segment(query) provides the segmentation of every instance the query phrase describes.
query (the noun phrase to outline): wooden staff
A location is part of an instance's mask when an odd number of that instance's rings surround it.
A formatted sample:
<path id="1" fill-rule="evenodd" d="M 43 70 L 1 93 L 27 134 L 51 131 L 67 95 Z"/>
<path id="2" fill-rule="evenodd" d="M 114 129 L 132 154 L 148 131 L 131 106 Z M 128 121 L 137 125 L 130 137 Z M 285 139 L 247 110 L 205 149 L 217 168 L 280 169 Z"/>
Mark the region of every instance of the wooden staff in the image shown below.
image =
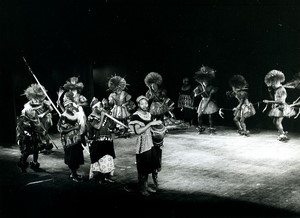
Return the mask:
<path id="1" fill-rule="evenodd" d="M 46 92 L 46 91 L 43 86 L 42 86 L 37 78 L 31 69 L 27 62 L 25 58 L 23 56 L 23 59 L 28 68 L 30 72 L 33 76 L 40 87 L 47 98 L 51 104 L 58 114 L 60 117 L 61 115 L 61 114 L 52 101 Z"/>

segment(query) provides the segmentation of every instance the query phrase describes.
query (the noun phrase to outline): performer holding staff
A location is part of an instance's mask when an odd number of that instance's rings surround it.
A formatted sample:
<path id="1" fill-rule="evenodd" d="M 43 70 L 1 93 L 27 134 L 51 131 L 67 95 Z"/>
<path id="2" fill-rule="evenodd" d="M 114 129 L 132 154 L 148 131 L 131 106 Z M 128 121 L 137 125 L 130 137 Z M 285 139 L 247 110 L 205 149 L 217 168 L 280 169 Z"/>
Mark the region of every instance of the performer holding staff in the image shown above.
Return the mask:
<path id="1" fill-rule="evenodd" d="M 90 172 L 89 178 L 95 180 L 101 184 L 106 181 L 109 182 L 115 182 L 112 179 L 115 167 L 114 166 L 114 158 L 116 157 L 115 153 L 113 139 L 109 127 L 112 120 L 105 116 L 106 111 L 105 110 L 102 103 L 98 99 L 94 97 L 90 104 L 92 109 L 92 113 L 88 116 L 87 127 L 87 135 L 89 142 L 90 157 L 91 161 Z"/>

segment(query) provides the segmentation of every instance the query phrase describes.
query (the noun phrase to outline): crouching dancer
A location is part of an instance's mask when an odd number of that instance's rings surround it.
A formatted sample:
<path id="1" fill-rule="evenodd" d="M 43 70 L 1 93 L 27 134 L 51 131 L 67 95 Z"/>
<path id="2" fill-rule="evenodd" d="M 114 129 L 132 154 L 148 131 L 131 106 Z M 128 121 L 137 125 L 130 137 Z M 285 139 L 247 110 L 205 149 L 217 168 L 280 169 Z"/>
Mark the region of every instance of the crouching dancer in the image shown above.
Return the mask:
<path id="1" fill-rule="evenodd" d="M 162 124 L 162 121 L 158 120 L 152 120 L 151 114 L 148 111 L 148 99 L 144 96 L 139 96 L 137 99 L 138 109 L 132 116 L 129 125 L 130 129 L 136 134 L 138 135 L 137 139 L 136 154 L 136 162 L 138 175 L 138 179 L 139 189 L 142 195 L 147 196 L 149 195 L 149 192 L 156 192 L 156 190 L 148 186 L 148 174 L 152 173 L 156 173 L 158 168 L 160 167 L 159 159 L 153 144 L 151 132 L 151 126 L 153 126 Z"/>

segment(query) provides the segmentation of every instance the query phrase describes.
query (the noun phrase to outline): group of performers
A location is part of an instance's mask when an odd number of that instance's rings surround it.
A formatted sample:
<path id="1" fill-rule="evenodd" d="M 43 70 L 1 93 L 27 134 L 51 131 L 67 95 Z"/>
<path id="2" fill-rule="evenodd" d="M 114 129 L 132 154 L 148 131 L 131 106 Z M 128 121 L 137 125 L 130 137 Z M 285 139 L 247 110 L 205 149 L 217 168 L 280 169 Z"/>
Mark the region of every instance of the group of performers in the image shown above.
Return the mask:
<path id="1" fill-rule="evenodd" d="M 208 130 L 210 134 L 214 134 L 216 130 L 213 123 L 213 114 L 219 111 L 219 115 L 223 118 L 223 109 L 218 107 L 216 102 L 213 97 L 218 90 L 218 88 L 213 83 L 216 71 L 208 66 L 203 66 L 194 74 L 194 78 L 198 85 L 195 89 L 192 89 L 188 78 L 184 78 L 180 93 L 178 100 L 178 107 L 181 108 L 184 114 L 184 119 L 191 123 L 192 120 L 190 115 L 193 108 L 194 97 L 201 96 L 201 100 L 197 108 L 198 125 L 197 129 L 199 134 L 203 133 L 205 130 L 202 119 L 204 115 L 208 115 L 209 125 Z M 265 111 L 268 105 L 271 104 L 271 109 L 267 115 L 273 119 L 273 123 L 278 131 L 278 135 L 277 140 L 285 142 L 288 140 L 287 133 L 282 126 L 282 122 L 284 118 L 298 117 L 299 113 L 296 116 L 295 106 L 299 105 L 298 99 L 289 105 L 286 101 L 287 95 L 286 88 L 297 88 L 300 82 L 298 73 L 291 82 L 284 84 L 285 76 L 281 71 L 276 70 L 272 70 L 266 74 L 264 80 L 269 92 L 271 100 L 264 100 L 261 102 L 266 104 Z M 249 99 L 249 86 L 243 75 L 237 74 L 230 78 L 229 85 L 232 90 L 226 92 L 226 96 L 236 98 L 238 102 L 238 105 L 232 109 L 234 118 L 232 119 L 237 127 L 238 134 L 245 136 L 249 136 L 249 131 L 246 125 L 245 120 L 250 117 L 255 115 L 256 111 L 253 104 Z"/>
<path id="2" fill-rule="evenodd" d="M 21 155 L 18 165 L 24 173 L 29 165 L 34 170 L 38 170 L 40 165 L 38 161 L 39 152 L 49 153 L 55 144 L 47 132 L 53 126 L 52 115 L 54 108 L 59 116 L 57 129 L 61 137 L 61 141 L 64 151 L 64 162 L 70 170 L 70 178 L 76 182 L 81 181 L 81 176 L 77 174 L 80 165 L 84 164 L 83 150 L 88 151 L 90 158 L 90 166 L 89 179 L 102 183 L 107 182 L 113 182 L 115 152 L 114 147 L 113 135 L 126 138 L 130 136 L 130 132 L 138 135 L 136 145 L 136 162 L 140 192 L 147 197 L 150 193 L 155 192 L 158 186 L 158 173 L 161 168 L 162 151 L 164 139 L 166 132 L 166 120 L 176 118 L 173 112 L 174 103 L 167 95 L 166 89 L 162 87 L 163 79 L 159 73 L 151 72 L 146 75 L 144 81 L 149 90 L 144 95 L 140 95 L 135 102 L 126 89 L 128 84 L 124 78 L 116 75 L 111 77 L 108 81 L 108 88 L 111 92 L 108 97 L 100 100 L 94 97 L 89 104 L 87 99 L 81 94 L 84 86 L 78 77 L 71 77 L 59 90 L 57 104 L 59 111 L 48 96 L 44 87 L 38 82 L 30 85 L 24 92 L 28 100 L 21 113 L 17 118 L 17 142 L 20 147 Z M 212 115 L 218 112 L 222 117 L 222 112 L 213 97 L 219 89 L 213 83 L 217 71 L 207 66 L 202 66 L 193 76 L 198 85 L 193 89 L 188 78 L 184 77 L 178 100 L 178 106 L 184 114 L 183 119 L 190 125 L 194 124 L 191 118 L 194 108 L 194 98 L 201 96 L 201 100 L 197 108 L 198 125 L 197 129 L 199 134 L 203 133 L 206 129 L 203 124 L 203 116 L 208 116 L 209 123 L 208 132 L 213 135 L 216 131 Z M 296 115 L 294 108 L 297 104 L 296 100 L 292 106 L 286 103 L 287 93 L 283 84 L 285 77 L 283 73 L 277 70 L 272 70 L 265 75 L 265 82 L 270 94 L 271 100 L 263 100 L 264 103 L 273 105 L 268 115 L 273 118 L 273 122 L 278 131 L 278 140 L 287 141 L 287 134 L 282 125 L 283 117 L 291 117 Z M 235 75 L 228 81 L 232 91 L 225 92 L 227 96 L 236 98 L 239 104 L 232 109 L 238 134 L 249 137 L 249 131 L 244 120 L 256 114 L 255 108 L 248 98 L 249 85 L 243 75 Z M 148 186 L 148 174 L 152 174 L 154 189 Z M 86 117 L 84 108 L 90 106 L 91 113 Z M 32 160 L 29 164 L 27 160 L 30 154 L 34 155 Z M 285 86 L 295 88 L 295 83 L 290 83 Z"/>

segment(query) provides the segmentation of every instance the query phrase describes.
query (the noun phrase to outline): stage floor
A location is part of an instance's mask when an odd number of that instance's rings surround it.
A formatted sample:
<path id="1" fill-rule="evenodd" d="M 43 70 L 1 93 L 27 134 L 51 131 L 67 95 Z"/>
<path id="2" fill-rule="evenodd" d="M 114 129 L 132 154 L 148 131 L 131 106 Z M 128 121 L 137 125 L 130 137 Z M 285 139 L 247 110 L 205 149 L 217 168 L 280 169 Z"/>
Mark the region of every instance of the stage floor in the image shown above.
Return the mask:
<path id="1" fill-rule="evenodd" d="M 218 127 L 215 135 L 204 134 L 198 135 L 194 127 L 184 130 L 170 130 L 166 136 L 163 151 L 162 169 L 159 175 L 159 191 L 148 197 L 140 196 L 136 189 L 137 175 L 135 161 L 135 136 L 126 139 L 117 137 L 114 141 L 116 154 L 115 165 L 114 184 L 98 184 L 88 181 L 89 165 L 89 158 L 88 153 L 84 151 L 85 163 L 78 171 L 86 177 L 82 183 L 74 183 L 69 177 L 69 171 L 63 160 L 63 153 L 58 134 L 53 134 L 52 137 L 59 149 L 54 148 L 52 153 L 47 155 L 40 154 L 39 159 L 41 166 L 41 172 L 35 172 L 28 168 L 27 174 L 22 174 L 16 166 L 20 153 L 17 146 L 0 148 L 0 186 L 0 217 L 58 217 L 71 215 L 75 216 L 92 217 L 108 216 L 113 217 L 230 217 L 300 217 L 300 133 L 289 133 L 290 140 L 286 142 L 277 141 L 277 131 L 253 130 L 249 137 L 238 135 L 234 129 L 227 127 Z M 149 176 L 150 185 L 153 182 Z"/>

